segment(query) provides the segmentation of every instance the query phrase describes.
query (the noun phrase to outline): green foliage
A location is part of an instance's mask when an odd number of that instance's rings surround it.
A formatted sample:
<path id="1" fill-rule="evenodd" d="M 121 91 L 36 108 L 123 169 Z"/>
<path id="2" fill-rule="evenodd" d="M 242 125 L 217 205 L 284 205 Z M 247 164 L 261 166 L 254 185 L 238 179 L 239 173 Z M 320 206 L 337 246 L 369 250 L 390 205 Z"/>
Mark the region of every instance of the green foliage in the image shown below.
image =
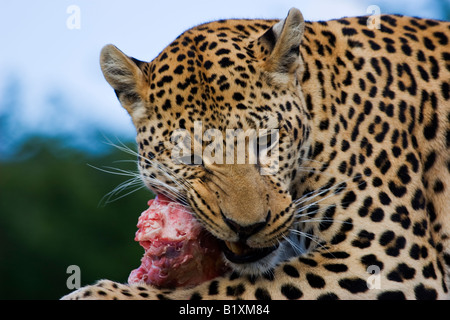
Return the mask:
<path id="1" fill-rule="evenodd" d="M 91 167 L 112 166 L 127 170 L 136 171 L 136 162 L 115 162 L 118 160 L 137 160 L 116 149 L 105 155 L 94 157 L 66 148 L 57 140 L 32 139 L 27 142 L 16 157 L 17 161 L 0 163 L 0 299 L 57 299 L 70 291 L 66 286 L 66 281 L 69 276 L 66 272 L 68 265 L 78 265 L 81 270 L 81 285 L 90 284 L 102 278 L 106 278 L 125 283 L 130 271 L 138 267 L 143 251 L 134 239 L 138 216 L 146 207 L 146 202 L 154 196 L 144 188 L 127 196 L 105 205 L 100 203 L 103 196 L 129 177 L 107 174 Z"/>

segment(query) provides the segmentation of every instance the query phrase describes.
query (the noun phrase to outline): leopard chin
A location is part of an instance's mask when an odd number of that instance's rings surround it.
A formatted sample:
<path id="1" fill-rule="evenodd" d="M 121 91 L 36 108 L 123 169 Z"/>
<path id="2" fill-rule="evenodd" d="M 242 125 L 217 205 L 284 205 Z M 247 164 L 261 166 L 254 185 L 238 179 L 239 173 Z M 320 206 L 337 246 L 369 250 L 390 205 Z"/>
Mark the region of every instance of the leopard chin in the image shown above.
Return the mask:
<path id="1" fill-rule="evenodd" d="M 263 275 L 270 274 L 275 266 L 280 262 L 283 255 L 281 251 L 280 246 L 278 247 L 259 259 L 255 261 L 247 262 L 234 262 L 230 260 L 225 252 L 223 254 L 224 260 L 227 266 L 238 273 L 242 275 L 258 276 Z"/>
<path id="2" fill-rule="evenodd" d="M 232 243 L 225 241 L 219 241 L 223 252 L 223 259 L 228 267 L 242 275 L 258 276 L 261 275 L 270 275 L 275 267 L 281 262 L 302 254 L 306 252 L 303 241 L 298 237 L 290 237 L 289 241 L 285 240 L 274 246 L 266 248 L 252 248 L 240 243 Z"/>

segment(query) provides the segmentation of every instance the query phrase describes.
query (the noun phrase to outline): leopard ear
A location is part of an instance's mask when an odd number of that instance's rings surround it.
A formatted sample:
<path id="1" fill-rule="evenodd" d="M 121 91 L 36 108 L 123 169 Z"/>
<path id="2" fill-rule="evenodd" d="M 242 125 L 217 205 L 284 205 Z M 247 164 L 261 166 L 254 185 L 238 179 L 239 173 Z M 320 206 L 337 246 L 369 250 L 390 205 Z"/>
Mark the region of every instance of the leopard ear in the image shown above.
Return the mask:
<path id="1" fill-rule="evenodd" d="M 261 36 L 259 40 L 265 47 L 269 49 L 269 55 L 264 64 L 264 67 L 266 71 L 278 73 L 293 73 L 299 66 L 299 53 L 301 41 L 304 33 L 305 23 L 302 13 L 297 8 L 292 8 L 285 19 L 280 21 L 274 25 Z"/>
<path id="2" fill-rule="evenodd" d="M 141 103 L 145 96 L 146 81 L 143 70 L 146 63 L 128 56 L 113 45 L 106 45 L 102 50 L 100 56 L 100 63 L 101 69 L 106 80 L 113 88 L 118 98 L 122 105 L 132 117 L 133 121 L 138 120 L 139 116 L 142 112 L 144 107 L 143 103 Z"/>

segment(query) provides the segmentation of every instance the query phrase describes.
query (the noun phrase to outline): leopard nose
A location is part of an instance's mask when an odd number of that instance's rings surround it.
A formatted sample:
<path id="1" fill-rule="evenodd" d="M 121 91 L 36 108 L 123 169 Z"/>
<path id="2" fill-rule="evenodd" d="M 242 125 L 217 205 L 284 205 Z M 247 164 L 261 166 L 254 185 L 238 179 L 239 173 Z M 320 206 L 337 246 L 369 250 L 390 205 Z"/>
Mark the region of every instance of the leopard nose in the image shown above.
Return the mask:
<path id="1" fill-rule="evenodd" d="M 224 220 L 227 225 L 232 231 L 236 232 L 238 236 L 240 241 L 244 241 L 256 233 L 264 228 L 267 224 L 270 218 L 270 209 L 265 220 L 265 221 L 260 222 L 248 225 L 242 225 L 231 219 L 226 217 L 222 212 L 222 216 Z"/>

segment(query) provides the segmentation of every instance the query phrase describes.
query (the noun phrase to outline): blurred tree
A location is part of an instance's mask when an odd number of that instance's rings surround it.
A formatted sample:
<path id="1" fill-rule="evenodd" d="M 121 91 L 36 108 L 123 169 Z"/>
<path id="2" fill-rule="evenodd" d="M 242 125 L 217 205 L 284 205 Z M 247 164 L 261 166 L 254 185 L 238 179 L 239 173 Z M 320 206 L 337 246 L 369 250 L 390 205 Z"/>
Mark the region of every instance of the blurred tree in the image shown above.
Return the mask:
<path id="1" fill-rule="evenodd" d="M 81 152 L 65 148 L 62 142 L 58 140 L 32 138 L 24 144 L 17 158 L 26 159 L 18 162 L 0 162 L 0 299 L 56 299 L 69 292 L 66 286 L 66 280 L 70 275 L 65 272 L 70 265 L 78 265 L 81 270 L 81 284 L 86 285 L 102 278 L 109 278 L 125 283 L 130 271 L 139 266 L 139 260 L 143 252 L 138 244 L 133 241 L 138 216 L 146 207 L 146 202 L 153 196 L 150 192 L 143 189 L 104 206 L 99 204 L 103 196 L 123 181 L 125 177 L 104 173 L 87 165 L 101 167 L 122 159 L 135 160 L 115 149 L 108 154 L 96 157 L 89 156 Z M 120 169 L 136 171 L 136 164 L 128 162 L 120 162 Z M 32 156 L 20 157 L 25 153 Z"/>
<path id="2" fill-rule="evenodd" d="M 446 0 L 437 0 L 439 6 L 442 10 L 442 14 L 444 19 L 448 21 L 450 20 L 450 1 Z"/>
<path id="3" fill-rule="evenodd" d="M 21 128 L 15 125 L 18 121 L 22 110 L 23 100 L 22 102 L 23 88 L 21 80 L 15 75 L 10 75 L 4 78 L 5 83 L 3 88 L 0 88 L 1 92 L 0 107 L 0 159 L 10 156 L 14 150 L 13 146 L 20 140 L 22 133 Z"/>

